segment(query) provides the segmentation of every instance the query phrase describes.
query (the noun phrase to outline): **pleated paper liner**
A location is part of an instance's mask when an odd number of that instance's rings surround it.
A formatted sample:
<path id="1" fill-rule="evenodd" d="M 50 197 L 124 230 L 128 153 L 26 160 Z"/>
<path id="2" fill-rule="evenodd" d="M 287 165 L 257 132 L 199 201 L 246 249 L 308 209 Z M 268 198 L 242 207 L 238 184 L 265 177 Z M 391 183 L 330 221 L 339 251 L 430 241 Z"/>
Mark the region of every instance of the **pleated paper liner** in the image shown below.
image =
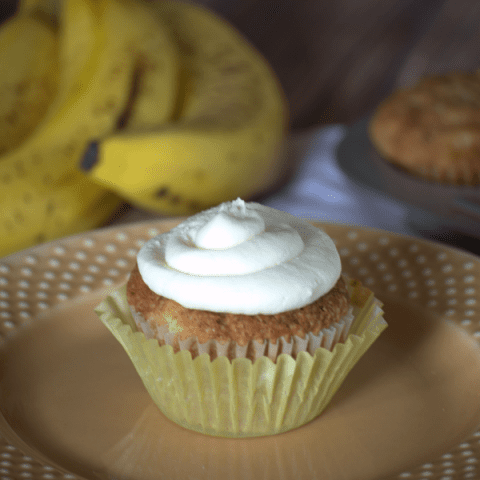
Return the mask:
<path id="1" fill-rule="evenodd" d="M 344 342 L 348 336 L 349 330 L 354 320 L 353 307 L 349 307 L 349 312 L 337 322 L 333 323 L 327 328 L 322 329 L 317 335 L 309 333 L 303 338 L 293 335 L 289 341 L 282 336 L 275 342 L 268 340 L 261 341 L 253 340 L 244 345 L 240 345 L 233 341 L 222 343 L 215 340 L 210 340 L 204 343 L 199 343 L 197 337 L 190 337 L 184 340 L 179 340 L 175 333 L 169 332 L 169 324 L 161 325 L 155 325 L 155 331 L 141 313 L 137 312 L 130 306 L 137 330 L 143 332 L 147 339 L 154 338 L 158 340 L 160 345 L 171 345 L 176 353 L 180 350 L 189 350 L 193 358 L 207 353 L 212 361 L 220 356 L 224 356 L 231 360 L 238 358 L 247 358 L 254 361 L 261 357 L 267 357 L 275 363 L 279 355 L 287 354 L 295 358 L 300 351 L 305 351 L 313 355 L 320 346 L 331 351 L 338 342 Z"/>
<path id="2" fill-rule="evenodd" d="M 292 355 L 281 353 L 275 363 L 265 355 L 252 362 L 249 358 L 236 358 L 230 361 L 225 355 L 212 360 L 207 352 L 193 358 L 189 350 L 181 350 L 175 354 L 171 345 L 160 346 L 156 339 L 147 339 L 143 332 L 138 331 L 128 305 L 124 286 L 113 292 L 95 309 L 101 320 L 124 347 L 154 402 L 167 417 L 183 427 L 206 434 L 227 437 L 247 437 L 277 434 L 301 426 L 318 416 L 328 404 L 348 373 L 386 327 L 381 302 L 375 298 L 372 292 L 354 280 L 349 280 L 348 287 L 350 291 L 354 319 L 345 342 L 339 342 L 330 350 L 320 346 L 313 355 L 305 351 L 299 351 L 294 359 Z"/>

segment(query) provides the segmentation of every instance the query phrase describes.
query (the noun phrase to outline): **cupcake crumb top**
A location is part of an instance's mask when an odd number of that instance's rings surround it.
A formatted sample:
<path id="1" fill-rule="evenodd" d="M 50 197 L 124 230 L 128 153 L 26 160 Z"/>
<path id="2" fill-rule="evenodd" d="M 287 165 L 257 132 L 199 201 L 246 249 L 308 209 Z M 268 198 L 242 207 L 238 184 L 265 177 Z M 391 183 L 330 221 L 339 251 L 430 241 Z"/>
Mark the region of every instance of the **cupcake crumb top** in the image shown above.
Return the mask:
<path id="1" fill-rule="evenodd" d="M 223 343 L 234 341 L 239 345 L 243 346 L 252 340 L 262 341 L 266 339 L 275 342 L 278 338 L 283 337 L 288 341 L 294 335 L 304 338 L 307 333 L 317 334 L 321 329 L 329 327 L 332 323 L 337 322 L 348 313 L 349 305 L 349 296 L 345 281 L 341 277 L 329 292 L 312 303 L 301 308 L 272 315 L 263 314 L 251 315 L 207 311 L 187 308 L 172 300 L 159 295 L 150 290 L 143 280 L 136 265 L 130 276 L 127 286 L 127 297 L 130 305 L 134 311 L 141 314 L 154 330 L 157 325 L 174 325 L 177 334 L 181 340 L 196 336 L 201 344 L 213 339 Z"/>

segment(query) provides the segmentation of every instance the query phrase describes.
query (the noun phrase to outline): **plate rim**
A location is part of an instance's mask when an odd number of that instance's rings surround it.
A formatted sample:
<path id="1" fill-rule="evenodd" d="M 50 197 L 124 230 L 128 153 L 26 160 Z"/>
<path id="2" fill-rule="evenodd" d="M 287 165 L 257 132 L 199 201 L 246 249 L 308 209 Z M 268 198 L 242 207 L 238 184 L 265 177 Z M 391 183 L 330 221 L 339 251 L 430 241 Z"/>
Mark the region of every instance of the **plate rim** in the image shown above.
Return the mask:
<path id="1" fill-rule="evenodd" d="M 174 226 L 186 217 L 173 217 L 171 218 L 152 219 L 120 224 L 107 225 L 101 228 L 57 239 L 19 251 L 4 257 L 0 258 L 0 265 L 13 265 L 20 262 L 30 255 L 42 256 L 63 243 L 67 244 L 90 237 L 101 237 L 105 235 L 114 235 L 122 231 L 142 231 L 148 239 L 147 230 L 155 229 L 162 225 Z M 357 230 L 385 236 L 399 238 L 404 241 L 417 242 L 427 247 L 449 251 L 456 255 L 459 255 L 467 261 L 474 261 L 480 270 L 480 257 L 470 252 L 439 242 L 417 237 L 412 235 L 394 232 L 372 227 L 334 222 L 324 222 L 316 220 L 306 219 L 313 224 L 320 227 L 330 227 L 334 230 L 338 229 L 348 235 L 348 230 L 353 231 Z M 46 456 L 23 440 L 8 423 L 4 416 L 0 413 L 0 441 L 12 442 L 12 434 L 15 441 L 11 445 L 25 455 L 31 456 L 35 462 L 56 470 L 65 477 L 74 478 L 85 478 L 78 474 L 70 472 L 61 466 L 56 464 L 54 460 Z M 474 434 L 460 441 L 463 443 L 468 442 L 474 435 L 477 440 L 479 435 L 475 435 L 480 428 L 480 422 Z M 44 478 L 40 475 L 31 475 L 33 480 Z M 4 427 L 7 427 L 8 432 L 6 436 Z M 480 349 L 480 345 L 477 341 L 476 346 Z M 74 298 L 76 298 L 81 294 L 77 294 Z M 394 478 L 403 478 L 398 476 Z"/>

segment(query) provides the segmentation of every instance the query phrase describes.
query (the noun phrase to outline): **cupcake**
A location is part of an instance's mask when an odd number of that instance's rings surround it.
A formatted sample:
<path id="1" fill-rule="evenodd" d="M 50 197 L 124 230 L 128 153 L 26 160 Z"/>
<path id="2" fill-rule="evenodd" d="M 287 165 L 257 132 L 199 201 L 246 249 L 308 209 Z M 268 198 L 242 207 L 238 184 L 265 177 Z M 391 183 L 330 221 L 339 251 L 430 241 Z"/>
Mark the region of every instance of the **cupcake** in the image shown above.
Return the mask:
<path id="1" fill-rule="evenodd" d="M 378 153 L 387 161 L 411 174 L 430 181 L 454 185 L 480 185 L 480 77 L 478 73 L 452 73 L 446 75 L 425 77 L 412 87 L 398 90 L 382 102 L 373 115 L 369 125 L 369 136 Z"/>
<path id="2" fill-rule="evenodd" d="M 152 239 L 141 248 L 127 284 L 107 298 L 96 310 L 101 319 L 125 348 L 155 403 L 166 416 L 184 427 L 207 434 L 231 437 L 257 436 L 280 433 L 302 425 L 320 414 L 353 366 L 387 325 L 382 316 L 381 304 L 370 291 L 342 274 L 340 258 L 333 242 L 324 231 L 296 217 L 256 203 L 247 203 L 237 199 L 193 216 L 168 232 Z"/>

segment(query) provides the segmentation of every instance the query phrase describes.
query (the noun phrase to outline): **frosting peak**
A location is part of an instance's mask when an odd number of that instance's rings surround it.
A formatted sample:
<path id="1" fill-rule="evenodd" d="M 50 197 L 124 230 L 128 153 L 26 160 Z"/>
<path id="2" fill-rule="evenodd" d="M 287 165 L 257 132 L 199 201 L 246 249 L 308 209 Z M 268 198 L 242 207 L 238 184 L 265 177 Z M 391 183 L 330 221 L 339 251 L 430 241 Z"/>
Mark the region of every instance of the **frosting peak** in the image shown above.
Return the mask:
<path id="1" fill-rule="evenodd" d="M 158 294 L 174 300 L 186 307 L 219 312 L 228 312 L 246 314 L 274 314 L 303 307 L 328 292 L 336 284 L 341 272 L 340 259 L 332 240 L 323 231 L 292 215 L 254 203 L 246 203 L 238 199 L 193 216 L 167 233 L 157 236 L 145 244 L 138 254 L 137 261 L 142 278 L 151 290 Z"/>
<path id="2" fill-rule="evenodd" d="M 264 219 L 257 211 L 247 208 L 242 199 L 228 204 L 222 204 L 218 211 L 211 210 L 202 217 L 203 222 L 187 221 L 178 228 L 178 235 L 171 235 L 165 242 L 165 261 L 170 267 L 187 274 L 203 276 L 226 276 L 251 274 L 285 262 L 300 254 L 304 247 L 304 243 L 297 231 L 287 224 L 273 225 L 266 226 Z"/>
<path id="3" fill-rule="evenodd" d="M 239 199 L 229 204 L 222 204 L 218 213 L 205 223 L 198 228 L 194 233 L 194 242 L 197 247 L 208 249 L 221 249 L 228 248 L 247 240 L 265 229 L 265 223 L 262 217 L 258 213 L 253 210 L 247 210 L 245 203 Z"/>

